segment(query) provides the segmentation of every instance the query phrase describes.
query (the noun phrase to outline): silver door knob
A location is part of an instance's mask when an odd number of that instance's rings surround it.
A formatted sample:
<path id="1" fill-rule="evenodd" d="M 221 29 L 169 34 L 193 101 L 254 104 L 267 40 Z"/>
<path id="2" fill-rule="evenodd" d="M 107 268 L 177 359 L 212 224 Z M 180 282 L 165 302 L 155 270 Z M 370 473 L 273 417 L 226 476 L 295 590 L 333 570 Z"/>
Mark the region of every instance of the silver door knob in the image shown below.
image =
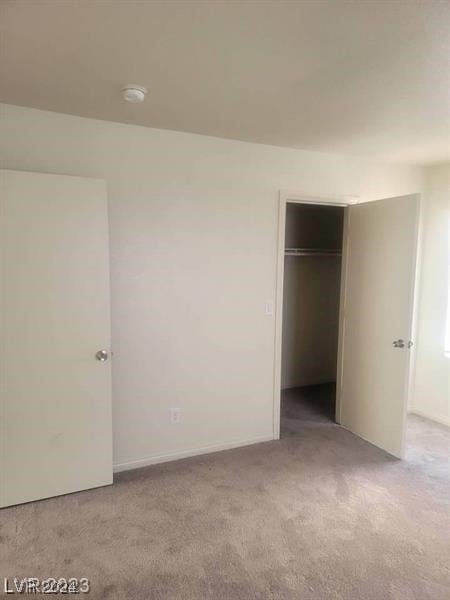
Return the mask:
<path id="1" fill-rule="evenodd" d="M 96 354 L 96 359 L 103 362 L 107 360 L 108 358 L 108 352 L 105 350 L 98 350 Z"/>
<path id="2" fill-rule="evenodd" d="M 393 346 L 396 348 L 403 348 L 405 347 L 405 343 L 403 339 L 398 339 L 393 342 Z"/>

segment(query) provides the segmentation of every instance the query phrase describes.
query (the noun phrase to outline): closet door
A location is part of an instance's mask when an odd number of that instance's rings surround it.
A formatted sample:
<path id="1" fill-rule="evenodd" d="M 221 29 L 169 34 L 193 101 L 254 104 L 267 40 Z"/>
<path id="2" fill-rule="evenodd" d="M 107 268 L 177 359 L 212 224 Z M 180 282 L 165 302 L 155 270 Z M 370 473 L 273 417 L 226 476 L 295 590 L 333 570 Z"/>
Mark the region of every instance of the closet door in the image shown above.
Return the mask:
<path id="1" fill-rule="evenodd" d="M 345 428 L 399 458 L 403 455 L 406 420 L 408 386 L 416 257 L 418 209 L 419 197 L 415 195 L 388 199 L 352 206 L 348 208 L 347 240 L 343 334 L 341 342 L 342 364 L 338 420 Z"/>
<path id="2" fill-rule="evenodd" d="M 0 337 L 0 506 L 7 506 L 112 483 L 111 369 L 109 357 L 110 341 L 110 319 L 108 225 L 105 181 L 93 179 L 13 171 L 0 171 Z"/>

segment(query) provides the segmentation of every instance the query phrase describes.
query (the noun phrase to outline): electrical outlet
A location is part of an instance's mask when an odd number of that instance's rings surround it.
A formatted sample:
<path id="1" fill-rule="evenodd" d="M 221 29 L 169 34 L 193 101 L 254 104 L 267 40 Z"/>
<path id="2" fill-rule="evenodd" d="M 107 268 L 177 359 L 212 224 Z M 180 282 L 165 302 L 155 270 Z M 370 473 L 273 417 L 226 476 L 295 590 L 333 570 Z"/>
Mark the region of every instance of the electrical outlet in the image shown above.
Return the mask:
<path id="1" fill-rule="evenodd" d="M 170 422 L 173 424 L 178 423 L 180 420 L 180 409 L 178 408 L 171 408 L 170 411 Z"/>
<path id="2" fill-rule="evenodd" d="M 273 305 L 271 302 L 267 302 L 266 304 L 265 302 L 265 315 L 273 315 Z"/>

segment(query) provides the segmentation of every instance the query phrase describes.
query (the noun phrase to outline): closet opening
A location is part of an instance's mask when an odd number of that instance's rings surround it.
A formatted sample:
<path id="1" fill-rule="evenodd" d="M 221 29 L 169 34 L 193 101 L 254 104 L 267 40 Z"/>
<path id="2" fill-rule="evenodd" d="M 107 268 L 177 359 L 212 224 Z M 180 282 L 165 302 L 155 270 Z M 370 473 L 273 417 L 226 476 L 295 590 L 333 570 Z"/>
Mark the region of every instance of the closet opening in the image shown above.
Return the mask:
<path id="1" fill-rule="evenodd" d="M 287 202 L 286 208 L 282 321 L 281 376 L 281 398 L 280 435 L 299 432 L 306 427 L 335 424 L 336 420 L 336 391 L 340 313 L 342 254 L 343 246 L 345 206 L 340 206 Z"/>

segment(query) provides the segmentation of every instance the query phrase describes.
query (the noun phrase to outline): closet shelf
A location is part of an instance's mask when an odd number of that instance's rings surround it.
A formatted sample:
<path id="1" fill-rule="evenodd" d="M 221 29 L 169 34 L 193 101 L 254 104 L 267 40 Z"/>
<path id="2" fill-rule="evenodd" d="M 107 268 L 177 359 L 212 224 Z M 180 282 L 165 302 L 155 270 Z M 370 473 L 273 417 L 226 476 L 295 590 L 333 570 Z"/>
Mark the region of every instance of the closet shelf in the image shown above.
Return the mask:
<path id="1" fill-rule="evenodd" d="M 285 255 L 288 256 L 341 256 L 342 254 L 341 250 L 336 249 L 318 248 L 285 248 Z"/>

